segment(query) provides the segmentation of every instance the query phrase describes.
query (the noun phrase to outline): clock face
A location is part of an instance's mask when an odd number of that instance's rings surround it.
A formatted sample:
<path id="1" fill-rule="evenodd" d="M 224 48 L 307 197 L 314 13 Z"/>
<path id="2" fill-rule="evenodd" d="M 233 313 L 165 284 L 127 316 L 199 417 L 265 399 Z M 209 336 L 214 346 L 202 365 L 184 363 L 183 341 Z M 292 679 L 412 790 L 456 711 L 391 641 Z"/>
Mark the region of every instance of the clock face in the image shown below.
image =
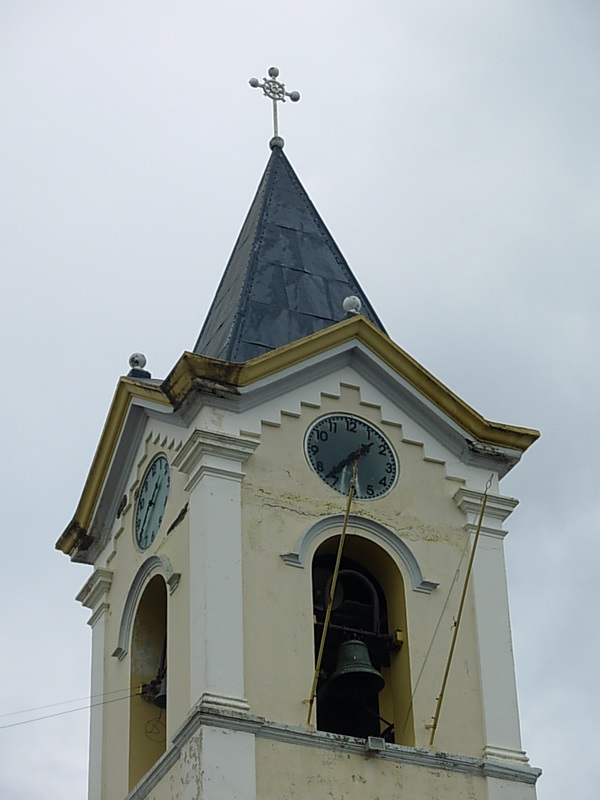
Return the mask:
<path id="1" fill-rule="evenodd" d="M 380 431 L 362 419 L 344 414 L 325 416 L 316 422 L 308 429 L 305 439 L 305 451 L 308 462 L 317 475 L 330 487 L 341 494 L 348 495 L 355 461 L 358 457 L 357 477 L 354 496 L 359 499 L 376 499 L 386 494 L 393 488 L 399 471 L 397 459 L 391 445 Z"/>
<path id="2" fill-rule="evenodd" d="M 150 546 L 159 531 L 169 494 L 170 484 L 170 468 L 166 456 L 161 454 L 154 459 L 146 471 L 138 496 L 135 518 L 135 538 L 140 549 L 144 550 Z"/>

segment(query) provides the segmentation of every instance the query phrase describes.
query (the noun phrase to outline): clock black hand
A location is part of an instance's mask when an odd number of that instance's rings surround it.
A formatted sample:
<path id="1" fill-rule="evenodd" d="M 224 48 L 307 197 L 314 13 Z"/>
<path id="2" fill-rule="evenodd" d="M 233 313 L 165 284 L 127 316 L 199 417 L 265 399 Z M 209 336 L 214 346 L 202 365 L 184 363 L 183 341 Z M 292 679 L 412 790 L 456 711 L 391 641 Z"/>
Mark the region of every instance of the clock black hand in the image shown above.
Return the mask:
<path id="1" fill-rule="evenodd" d="M 148 517 L 150 510 L 154 505 L 155 500 L 161 483 L 160 477 L 153 490 L 152 496 L 147 506 L 142 525 L 142 531 L 146 531 L 146 525 Z"/>
<path id="2" fill-rule="evenodd" d="M 332 468 L 329 472 L 326 477 L 334 476 L 344 468 L 359 458 L 365 453 L 367 453 L 373 444 L 373 442 L 362 444 L 354 451 Z"/>

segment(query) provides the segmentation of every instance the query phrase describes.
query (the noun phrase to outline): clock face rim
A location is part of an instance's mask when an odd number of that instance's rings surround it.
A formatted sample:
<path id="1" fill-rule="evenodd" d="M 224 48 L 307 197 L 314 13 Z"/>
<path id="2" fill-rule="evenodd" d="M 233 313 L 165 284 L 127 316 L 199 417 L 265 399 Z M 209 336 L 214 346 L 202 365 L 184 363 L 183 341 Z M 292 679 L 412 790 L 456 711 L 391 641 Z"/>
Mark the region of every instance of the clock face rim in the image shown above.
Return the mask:
<path id="1" fill-rule="evenodd" d="M 164 514 L 170 493 L 171 467 L 168 458 L 165 453 L 160 452 L 153 457 L 145 471 L 137 497 L 136 505 L 133 523 L 133 532 L 136 545 L 140 551 L 145 551 L 152 545 L 161 527 Z M 164 460 L 167 466 L 166 476 L 167 480 L 166 493 L 157 501 L 161 504 L 158 516 L 155 513 L 145 522 L 148 527 L 152 521 L 153 526 L 148 529 L 150 532 L 148 536 L 144 535 L 147 529 L 144 525 L 143 521 L 138 531 L 138 514 L 140 511 L 140 502 L 142 499 L 142 495 L 150 477 L 152 468 L 156 463 Z"/>
<path id="2" fill-rule="evenodd" d="M 393 470 L 390 484 L 377 494 L 369 495 L 361 490 L 358 481 L 354 496 L 358 500 L 377 500 L 387 496 L 395 487 L 398 481 L 400 472 L 400 462 L 395 449 L 388 437 L 375 425 L 369 420 L 352 413 L 344 412 L 334 412 L 323 415 L 312 422 L 308 427 L 304 436 L 304 455 L 311 470 L 322 482 L 335 492 L 347 497 L 349 490 L 349 475 L 345 476 L 345 484 L 341 484 L 339 489 L 326 480 L 326 476 L 320 473 L 313 462 L 314 454 L 309 453 L 311 435 L 323 422 L 334 419 L 349 420 L 355 421 L 373 431 L 388 448 L 388 453 L 393 463 Z M 347 447 L 342 444 L 339 450 L 348 456 L 351 452 L 350 439 Z M 349 434 L 345 431 L 340 431 L 346 438 Z M 360 479 L 360 460 L 358 474 Z M 380 473 L 384 477 L 388 477 L 384 473 Z"/>

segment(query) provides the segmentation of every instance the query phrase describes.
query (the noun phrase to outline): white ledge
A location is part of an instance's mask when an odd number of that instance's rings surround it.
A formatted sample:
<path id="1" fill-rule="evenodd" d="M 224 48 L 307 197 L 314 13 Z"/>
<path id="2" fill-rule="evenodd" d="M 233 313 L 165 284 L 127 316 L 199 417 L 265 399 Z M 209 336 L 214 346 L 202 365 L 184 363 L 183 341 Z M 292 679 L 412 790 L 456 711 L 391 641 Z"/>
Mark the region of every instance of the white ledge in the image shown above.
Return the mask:
<path id="1" fill-rule="evenodd" d="M 88 625 L 92 627 L 102 615 L 109 607 L 108 596 L 113 577 L 112 571 L 101 568 L 97 568 L 93 573 L 77 595 L 76 600 L 80 602 L 84 607 L 91 609 L 93 613 L 88 621 Z"/>
<path id="2" fill-rule="evenodd" d="M 519 502 L 516 498 L 505 496 L 488 494 L 487 497 L 484 517 L 500 520 L 501 523 L 510 515 Z M 461 487 L 453 496 L 454 501 L 460 510 L 467 514 L 473 514 L 478 518 L 480 514 L 484 493 L 479 491 L 468 489 Z"/>
<path id="3" fill-rule="evenodd" d="M 395 763 L 409 764 L 430 769 L 489 777 L 530 785 L 534 785 L 541 773 L 540 769 L 534 768 L 519 760 L 478 758 L 387 743 L 375 752 L 366 750 L 366 740 L 268 721 L 263 718 L 219 704 L 220 708 L 207 709 L 212 703 L 203 704 L 201 700 L 175 734 L 171 745 L 153 767 L 127 796 L 124 800 L 141 800 L 146 797 L 179 759 L 182 748 L 202 725 L 219 728 L 250 733 L 259 738 L 295 745 L 328 750 L 333 752 L 359 755 L 366 759 L 381 759 Z M 233 698 L 227 698 L 229 704 L 244 706 L 246 701 Z"/>
<path id="4" fill-rule="evenodd" d="M 183 446 L 173 461 L 174 466 L 189 474 L 198 464 L 202 458 L 207 454 L 227 459 L 235 462 L 242 463 L 247 460 L 258 446 L 259 442 L 227 434 L 196 429 Z"/>

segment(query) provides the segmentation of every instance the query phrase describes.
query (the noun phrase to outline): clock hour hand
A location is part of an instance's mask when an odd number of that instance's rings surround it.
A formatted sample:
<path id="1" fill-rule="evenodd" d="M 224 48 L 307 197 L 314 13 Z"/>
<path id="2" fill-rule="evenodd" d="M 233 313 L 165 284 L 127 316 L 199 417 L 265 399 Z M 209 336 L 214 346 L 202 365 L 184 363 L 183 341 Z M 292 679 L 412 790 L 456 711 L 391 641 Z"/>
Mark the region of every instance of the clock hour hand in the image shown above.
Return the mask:
<path id="1" fill-rule="evenodd" d="M 153 491 L 152 496 L 148 503 L 144 517 L 142 525 L 142 530 L 146 531 L 146 524 L 148 520 L 148 516 L 151 510 L 151 509 L 154 506 L 155 500 L 161 483 L 160 478 L 155 485 Z"/>
<path id="2" fill-rule="evenodd" d="M 326 477 L 334 476 L 344 468 L 358 459 L 365 453 L 367 453 L 373 444 L 373 442 L 361 444 L 358 448 L 341 461 L 330 470 Z"/>

